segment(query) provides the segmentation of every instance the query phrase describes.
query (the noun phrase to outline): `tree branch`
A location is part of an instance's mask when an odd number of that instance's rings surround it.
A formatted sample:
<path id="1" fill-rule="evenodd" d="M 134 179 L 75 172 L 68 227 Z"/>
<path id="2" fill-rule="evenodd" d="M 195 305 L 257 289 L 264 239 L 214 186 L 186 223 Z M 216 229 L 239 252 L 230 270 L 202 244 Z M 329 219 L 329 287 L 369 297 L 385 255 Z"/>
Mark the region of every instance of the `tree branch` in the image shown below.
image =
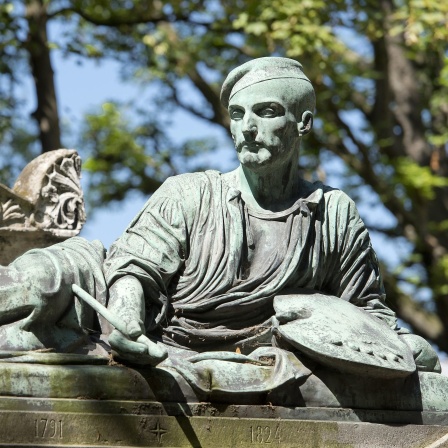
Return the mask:
<path id="1" fill-rule="evenodd" d="M 394 214 L 402 229 L 407 224 L 417 229 L 418 224 L 413 214 L 407 211 L 399 199 L 392 194 L 388 184 L 380 177 L 375 172 L 369 159 L 368 148 L 356 138 L 350 128 L 340 117 L 337 111 L 333 109 L 334 119 L 347 134 L 347 135 L 357 147 L 362 157 L 361 159 L 356 155 L 351 153 L 340 139 L 337 143 L 332 144 L 327 142 L 328 149 L 336 155 L 342 158 L 345 163 L 349 166 L 370 185 L 381 198 L 385 206 Z"/>
<path id="2" fill-rule="evenodd" d="M 381 41 L 377 43 L 376 50 L 382 52 L 382 64 L 385 77 L 382 81 L 382 90 L 377 92 L 377 104 L 380 100 L 383 104 L 381 110 L 389 109 L 388 115 L 393 115 L 403 131 L 402 139 L 403 147 L 407 155 L 422 166 L 428 164 L 431 152 L 425 136 L 425 127 L 421 116 L 422 104 L 422 92 L 416 75 L 415 68 L 407 55 L 402 34 L 392 34 L 390 30 L 392 21 L 391 16 L 396 11 L 392 0 L 380 0 L 379 7 L 382 12 L 384 33 Z M 385 94 L 385 99 L 378 98 Z M 391 101 L 395 103 L 391 108 Z"/>
<path id="3" fill-rule="evenodd" d="M 391 228 L 387 228 L 373 225 L 367 225 L 367 227 L 369 231 L 381 233 L 391 238 L 394 238 L 403 237 L 403 234 L 398 227 Z"/>
<path id="4" fill-rule="evenodd" d="M 123 17 L 118 16 L 106 18 L 99 17 L 88 13 L 84 9 L 73 7 L 65 7 L 48 14 L 48 18 L 53 18 L 58 16 L 72 14 L 77 14 L 86 21 L 94 25 L 101 26 L 111 27 L 130 26 L 147 23 L 174 22 L 187 22 L 193 25 L 202 26 L 208 28 L 214 24 L 210 22 L 200 22 L 193 20 L 187 15 L 167 15 L 160 11 L 154 11 L 144 14 L 134 11 L 130 15 Z"/>
<path id="5" fill-rule="evenodd" d="M 48 47 L 47 28 L 47 18 L 46 7 L 43 0 L 28 0 L 26 3 L 26 18 L 29 27 L 27 41 L 24 47 L 27 51 L 29 55 L 29 60 L 34 81 L 37 100 L 37 104 L 36 111 L 31 115 L 36 119 L 39 129 L 39 136 L 43 152 L 54 150 L 62 147 L 61 142 L 58 107 L 54 82 L 54 73 L 50 57 L 50 51 Z"/>
<path id="6" fill-rule="evenodd" d="M 188 72 L 188 76 L 195 86 L 202 94 L 208 102 L 212 108 L 214 116 L 213 117 L 213 122 L 219 124 L 223 127 L 228 131 L 230 126 L 230 122 L 227 111 L 225 109 L 221 104 L 220 100 L 219 93 L 214 90 L 205 80 L 198 71 L 195 66 L 191 71 Z"/>
<path id="7" fill-rule="evenodd" d="M 414 332 L 419 335 L 436 343 L 441 350 L 448 351 L 448 340 L 444 336 L 444 330 L 443 325 L 438 315 L 427 310 L 420 304 L 402 291 L 400 289 L 397 284 L 397 280 L 384 268 L 382 270 L 384 283 L 387 295 L 387 303 L 397 314 L 397 316 L 409 324 Z"/>

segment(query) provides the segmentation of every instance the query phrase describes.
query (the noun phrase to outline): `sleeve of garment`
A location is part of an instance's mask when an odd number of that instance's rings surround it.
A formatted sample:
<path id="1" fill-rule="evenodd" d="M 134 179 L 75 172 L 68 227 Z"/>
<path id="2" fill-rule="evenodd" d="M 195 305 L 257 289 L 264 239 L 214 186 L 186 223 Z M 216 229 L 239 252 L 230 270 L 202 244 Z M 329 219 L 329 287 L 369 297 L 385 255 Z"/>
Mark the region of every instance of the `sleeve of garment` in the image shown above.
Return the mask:
<path id="1" fill-rule="evenodd" d="M 378 260 L 371 244 L 368 232 L 352 200 L 342 192 L 337 192 L 329 201 L 327 207 L 328 212 L 327 221 L 329 227 L 327 231 L 331 241 L 329 245 L 331 253 L 329 258 L 331 262 L 327 270 L 325 290 L 354 304 L 384 321 L 394 330 L 398 330 L 395 313 L 385 305 L 386 296 L 380 272 Z"/>
<path id="2" fill-rule="evenodd" d="M 164 195 L 163 190 L 156 192 L 118 240 L 112 245 L 104 265 L 106 280 L 109 287 L 119 278 L 128 275 L 136 277 L 142 285 L 146 302 L 155 302 L 161 306 L 165 305 L 167 288 L 172 278 L 183 264 L 187 254 L 187 226 L 184 216 L 184 212 L 179 197 L 173 196 L 168 197 Z"/>

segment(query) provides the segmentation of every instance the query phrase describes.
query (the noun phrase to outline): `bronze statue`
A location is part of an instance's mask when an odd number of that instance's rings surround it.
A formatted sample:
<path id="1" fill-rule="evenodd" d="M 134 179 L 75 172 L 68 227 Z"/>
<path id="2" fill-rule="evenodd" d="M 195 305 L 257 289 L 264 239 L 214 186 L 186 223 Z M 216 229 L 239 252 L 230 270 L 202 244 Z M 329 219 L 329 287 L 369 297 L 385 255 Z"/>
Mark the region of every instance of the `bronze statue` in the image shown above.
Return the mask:
<path id="1" fill-rule="evenodd" d="M 141 365 L 149 364 L 177 371 L 197 390 L 208 390 L 201 372 L 205 369 L 213 374 L 217 384 L 229 392 L 269 391 L 289 382 L 310 375 L 308 360 L 344 371 L 382 377 L 399 378 L 416 371 L 441 372 L 437 354 L 426 341 L 398 327 L 395 315 L 385 304 L 385 294 L 377 259 L 365 227 L 352 200 L 340 190 L 301 179 L 297 170 L 301 139 L 312 130 L 315 99 L 313 87 L 297 61 L 273 57 L 253 60 L 233 70 L 224 82 L 221 95 L 222 103 L 229 110 L 232 134 L 240 163 L 236 170 L 228 173 L 213 171 L 176 176 L 168 179 L 151 198 L 106 255 L 101 243 L 75 238 L 48 248 L 31 251 L 0 270 L 0 315 L 2 348 L 8 350 L 30 350 L 48 347 L 67 352 L 85 352 L 92 335 L 105 334 L 118 359 Z M 72 293 L 73 283 L 101 302 L 121 322 L 119 331 Z"/>

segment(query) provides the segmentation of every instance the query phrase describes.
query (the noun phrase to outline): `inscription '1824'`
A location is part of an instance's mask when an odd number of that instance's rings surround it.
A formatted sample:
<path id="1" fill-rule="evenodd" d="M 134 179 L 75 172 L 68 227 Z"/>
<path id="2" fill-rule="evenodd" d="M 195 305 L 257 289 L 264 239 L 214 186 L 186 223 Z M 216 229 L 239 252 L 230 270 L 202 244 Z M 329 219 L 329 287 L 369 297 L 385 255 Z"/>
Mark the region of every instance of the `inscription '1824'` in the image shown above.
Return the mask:
<path id="1" fill-rule="evenodd" d="M 46 439 L 63 439 L 63 424 L 62 420 L 50 419 L 44 418 L 34 419 L 35 429 L 35 438 Z"/>
<path id="2" fill-rule="evenodd" d="M 280 444 L 281 442 L 280 428 L 278 425 L 274 430 L 268 425 L 260 425 L 256 426 L 249 426 L 250 432 L 251 444 Z"/>

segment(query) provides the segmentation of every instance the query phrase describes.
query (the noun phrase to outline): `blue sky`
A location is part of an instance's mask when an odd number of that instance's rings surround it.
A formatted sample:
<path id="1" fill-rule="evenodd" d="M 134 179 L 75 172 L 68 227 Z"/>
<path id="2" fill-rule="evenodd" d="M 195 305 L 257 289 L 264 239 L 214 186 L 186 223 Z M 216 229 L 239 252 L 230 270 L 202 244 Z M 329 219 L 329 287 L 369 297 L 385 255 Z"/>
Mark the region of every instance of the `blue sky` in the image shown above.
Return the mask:
<path id="1" fill-rule="evenodd" d="M 78 64 L 74 57 L 64 58 L 59 52 L 53 51 L 53 61 L 59 106 L 62 122 L 67 122 L 76 128 L 76 124 L 84 113 L 98 110 L 102 103 L 110 100 L 127 101 L 141 98 L 144 90 L 144 96 L 150 100 L 151 91 L 138 84 L 123 83 L 119 75 L 119 65 L 112 61 L 108 61 L 100 63 L 89 61 Z M 90 239 L 100 239 L 107 248 L 123 231 L 136 213 L 141 209 L 147 198 L 140 194 L 136 193 L 130 195 L 124 203 L 114 204 L 90 214 L 80 236 Z M 221 129 L 206 123 L 182 111 L 177 111 L 172 118 L 173 125 L 170 134 L 175 142 L 200 136 L 208 136 L 213 137 L 220 143 L 218 151 L 204 155 L 201 160 L 203 166 L 217 166 L 224 171 L 230 170 L 236 167 L 236 161 L 230 141 Z M 31 98 L 35 97 L 31 83 L 24 86 L 23 94 Z M 88 172 L 83 172 L 83 185 L 85 189 Z M 34 106 L 34 99 L 30 103 L 30 111 Z M 64 144 L 70 143 L 70 137 L 64 140 Z"/>

